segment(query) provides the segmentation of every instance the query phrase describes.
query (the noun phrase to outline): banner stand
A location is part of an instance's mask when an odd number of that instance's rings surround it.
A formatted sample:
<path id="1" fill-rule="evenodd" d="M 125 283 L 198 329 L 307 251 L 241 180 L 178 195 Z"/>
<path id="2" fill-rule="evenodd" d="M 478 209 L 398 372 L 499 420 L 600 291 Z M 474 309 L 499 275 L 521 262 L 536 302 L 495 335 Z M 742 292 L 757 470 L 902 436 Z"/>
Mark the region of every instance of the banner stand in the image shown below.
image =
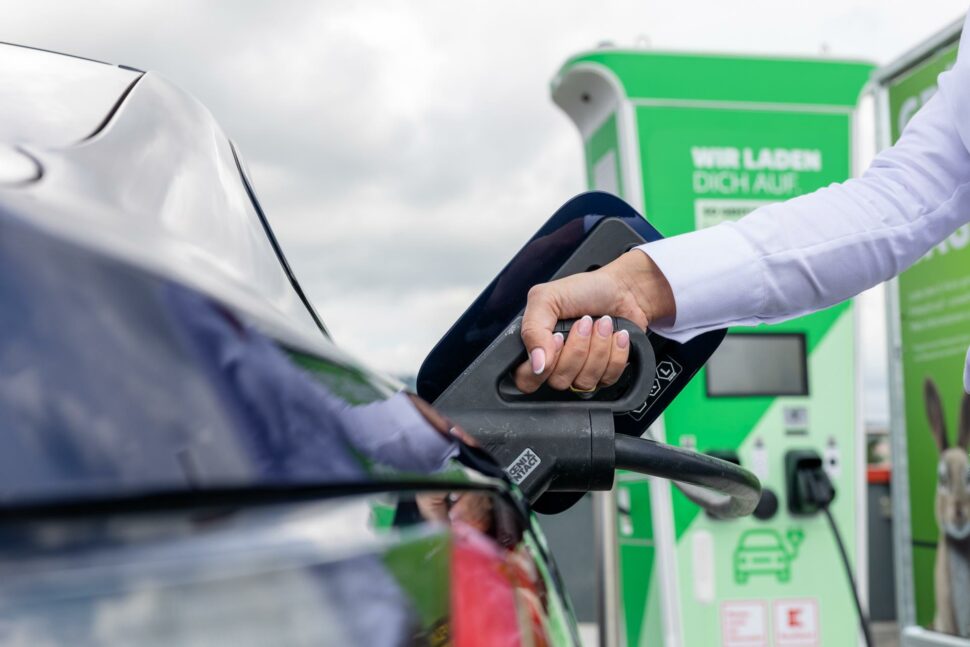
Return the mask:
<path id="1" fill-rule="evenodd" d="M 938 394 L 951 445 L 956 435 L 961 405 L 964 354 L 970 340 L 970 321 L 957 321 L 970 315 L 970 308 L 949 297 L 966 291 L 962 281 L 970 282 L 970 228 L 966 226 L 931 251 L 912 268 L 886 285 L 892 461 L 892 491 L 897 610 L 902 647 L 946 646 L 968 647 L 970 640 L 933 630 L 937 607 L 935 597 L 935 557 L 940 534 L 933 517 L 936 497 L 945 496 L 937 490 L 937 463 L 940 451 L 934 442 L 927 411 L 932 405 L 928 383 Z M 878 148 L 883 149 L 895 143 L 906 123 L 935 93 L 937 76 L 954 63 L 963 22 L 961 18 L 873 74 L 871 95 L 875 98 Z M 963 596 L 955 603 L 970 607 L 970 602 Z"/>

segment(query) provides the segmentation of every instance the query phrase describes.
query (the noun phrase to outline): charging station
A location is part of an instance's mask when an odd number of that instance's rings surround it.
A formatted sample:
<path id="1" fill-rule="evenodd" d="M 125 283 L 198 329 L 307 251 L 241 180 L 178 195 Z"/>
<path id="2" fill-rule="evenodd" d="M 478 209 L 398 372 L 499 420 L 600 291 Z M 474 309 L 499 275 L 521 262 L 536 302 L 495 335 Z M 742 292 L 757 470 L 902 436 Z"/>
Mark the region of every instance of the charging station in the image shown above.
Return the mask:
<path id="1" fill-rule="evenodd" d="M 858 620 L 851 591 L 832 532 L 814 498 L 828 496 L 811 477 L 823 470 L 835 488 L 830 510 L 842 534 L 858 582 L 865 582 L 864 438 L 858 406 L 859 385 L 852 304 L 847 303 L 776 326 L 732 330 L 712 358 L 650 428 L 656 439 L 739 463 L 759 476 L 765 492 L 754 517 L 724 521 L 713 518 L 667 481 L 622 472 L 607 503 L 611 513 L 596 515 L 601 525 L 600 644 L 746 647 L 823 645 L 833 647 L 859 644 Z M 553 99 L 577 125 L 582 137 L 589 187 L 621 195 L 667 236 L 737 219 L 761 205 L 794 197 L 851 176 L 854 108 L 873 68 L 865 63 L 845 61 L 690 55 L 607 48 L 578 55 L 567 61 L 552 83 Z M 653 391 L 662 392 L 683 367 L 658 361 Z"/>

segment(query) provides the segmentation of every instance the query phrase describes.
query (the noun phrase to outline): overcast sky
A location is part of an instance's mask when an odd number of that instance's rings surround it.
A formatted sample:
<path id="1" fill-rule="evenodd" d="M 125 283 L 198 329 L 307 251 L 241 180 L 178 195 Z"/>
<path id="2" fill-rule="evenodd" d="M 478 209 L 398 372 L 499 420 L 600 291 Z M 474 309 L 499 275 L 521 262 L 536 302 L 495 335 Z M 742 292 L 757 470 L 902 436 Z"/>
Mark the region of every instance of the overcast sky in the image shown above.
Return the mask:
<path id="1" fill-rule="evenodd" d="M 0 40 L 52 49 L 158 71 L 203 100 L 247 157 L 260 198 L 301 282 L 337 340 L 376 367 L 401 374 L 414 373 L 431 346 L 526 239 L 561 203 L 584 188 L 580 140 L 569 120 L 549 101 L 548 83 L 566 57 L 604 41 L 630 46 L 640 42 L 659 49 L 836 56 L 887 62 L 965 12 L 967 0 L 815 0 L 726 0 L 482 2 L 445 1 L 159 2 L 66 3 L 33 1 L 6 5 L 0 27 Z M 867 390 L 871 417 L 884 418 L 879 303 L 867 304 Z"/>

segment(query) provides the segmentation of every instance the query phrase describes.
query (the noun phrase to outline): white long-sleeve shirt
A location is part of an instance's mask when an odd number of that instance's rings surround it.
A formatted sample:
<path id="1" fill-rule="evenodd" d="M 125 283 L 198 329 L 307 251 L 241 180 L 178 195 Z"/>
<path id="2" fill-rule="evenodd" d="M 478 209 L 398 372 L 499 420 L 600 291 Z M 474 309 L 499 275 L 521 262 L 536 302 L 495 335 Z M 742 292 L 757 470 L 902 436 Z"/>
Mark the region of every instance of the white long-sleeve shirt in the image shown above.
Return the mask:
<path id="1" fill-rule="evenodd" d="M 676 304 L 676 320 L 653 327 L 657 332 L 682 341 L 709 330 L 729 326 L 776 322 L 800 316 L 836 304 L 900 273 L 970 219 L 970 15 L 967 19 L 955 67 L 939 76 L 939 90 L 910 121 L 895 145 L 878 155 L 864 175 L 785 202 L 762 207 L 738 221 L 643 245 L 641 249 L 655 261 L 670 283 Z M 964 385 L 970 393 L 970 355 Z"/>

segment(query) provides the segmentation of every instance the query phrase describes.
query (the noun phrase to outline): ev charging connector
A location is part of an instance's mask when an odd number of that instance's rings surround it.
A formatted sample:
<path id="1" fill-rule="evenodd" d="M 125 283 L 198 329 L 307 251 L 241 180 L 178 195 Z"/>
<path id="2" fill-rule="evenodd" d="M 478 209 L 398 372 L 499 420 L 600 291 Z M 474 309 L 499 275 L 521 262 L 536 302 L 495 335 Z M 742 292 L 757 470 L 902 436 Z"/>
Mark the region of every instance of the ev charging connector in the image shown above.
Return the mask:
<path id="1" fill-rule="evenodd" d="M 625 395 L 614 401 L 578 398 L 575 394 L 561 395 L 544 386 L 537 394 L 522 394 L 511 384 L 510 369 L 524 358 L 520 332 L 521 319 L 516 319 L 434 403 L 435 407 L 458 422 L 499 461 L 511 478 L 533 502 L 546 491 L 576 491 L 607 490 L 612 487 L 616 464 L 613 413 L 633 410 L 648 398 L 655 372 L 655 356 L 643 330 L 627 320 L 616 319 L 615 329 L 628 331 L 631 343 L 631 381 Z M 568 335 L 571 322 L 558 322 L 556 331 Z"/>
<path id="2" fill-rule="evenodd" d="M 815 450 L 797 449 L 788 451 L 785 455 L 785 464 L 788 506 L 789 511 L 792 515 L 801 516 L 813 515 L 822 511 L 834 500 L 836 493 L 835 488 L 824 469 L 822 457 Z"/>
<path id="3" fill-rule="evenodd" d="M 710 456 L 650 439 L 649 427 L 707 361 L 725 335 L 725 330 L 711 331 L 682 344 L 641 329 L 630 321 L 616 320 L 613 325 L 630 333 L 630 364 L 616 384 L 586 395 L 544 387 L 529 395 L 516 389 L 510 373 L 527 357 L 520 337 L 521 316 L 529 289 L 536 284 L 599 268 L 646 241 L 661 239 L 660 234 L 631 207 L 615 196 L 595 191 L 570 200 L 552 216 L 504 268 L 432 350 L 418 373 L 417 392 L 467 431 L 495 458 L 537 511 L 552 514 L 565 510 L 590 490 L 610 490 L 616 468 L 667 478 L 693 487 L 693 501 L 724 519 L 750 514 L 759 501 L 760 483 L 750 471 Z M 558 322 L 558 330 L 567 336 L 571 322 Z"/>
<path id="4" fill-rule="evenodd" d="M 754 474 L 728 461 L 647 439 L 615 433 L 614 414 L 634 411 L 646 402 L 655 384 L 656 368 L 655 353 L 644 331 L 628 320 L 616 319 L 615 329 L 626 330 L 630 336 L 631 362 L 618 384 L 591 399 L 542 387 L 534 394 L 520 393 L 511 382 L 511 370 L 526 358 L 520 337 L 521 318 L 517 318 L 434 402 L 435 407 L 459 423 L 490 452 L 531 502 L 547 492 L 582 492 L 611 489 L 616 468 L 662 477 L 718 493 L 715 514 L 726 519 L 750 514 L 760 500 L 761 486 Z M 567 336 L 572 322 L 558 322 L 556 330 Z"/>

